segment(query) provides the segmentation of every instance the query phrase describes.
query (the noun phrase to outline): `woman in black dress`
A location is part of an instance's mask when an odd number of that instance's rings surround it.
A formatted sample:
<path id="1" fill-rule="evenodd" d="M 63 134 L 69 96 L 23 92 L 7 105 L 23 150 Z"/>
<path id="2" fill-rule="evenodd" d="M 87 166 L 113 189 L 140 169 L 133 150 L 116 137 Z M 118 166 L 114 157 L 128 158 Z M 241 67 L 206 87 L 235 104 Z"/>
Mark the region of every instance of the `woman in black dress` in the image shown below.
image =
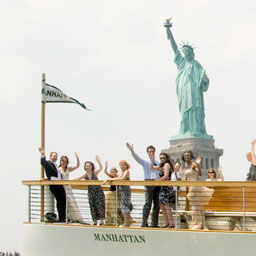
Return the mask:
<path id="1" fill-rule="evenodd" d="M 171 186 L 162 186 L 159 193 L 160 208 L 161 208 L 163 215 L 165 219 L 165 228 L 174 228 L 173 216 L 171 208 L 171 203 L 173 200 L 173 187 Z M 153 162 L 151 162 L 151 164 L 150 168 L 154 170 L 158 170 L 159 172 L 160 179 L 157 179 L 157 181 L 170 180 L 171 180 L 172 170 L 173 172 L 173 166 L 167 153 L 161 153 L 160 156 L 160 162 L 159 166 L 154 166 Z"/>
<path id="2" fill-rule="evenodd" d="M 88 195 L 91 214 L 93 221 L 93 225 L 97 225 L 97 221 L 100 220 L 100 225 L 104 225 L 105 213 L 105 198 L 104 193 L 100 185 L 89 185 L 88 188 Z M 91 180 L 98 180 L 98 175 L 99 173 L 102 169 L 103 168 L 101 163 L 100 160 L 99 156 L 96 156 L 96 161 L 97 161 L 99 165 L 99 169 L 95 170 L 95 166 L 92 162 L 86 161 L 84 165 L 84 169 L 86 170 L 86 173 L 75 180 L 82 180 L 80 179 Z"/>

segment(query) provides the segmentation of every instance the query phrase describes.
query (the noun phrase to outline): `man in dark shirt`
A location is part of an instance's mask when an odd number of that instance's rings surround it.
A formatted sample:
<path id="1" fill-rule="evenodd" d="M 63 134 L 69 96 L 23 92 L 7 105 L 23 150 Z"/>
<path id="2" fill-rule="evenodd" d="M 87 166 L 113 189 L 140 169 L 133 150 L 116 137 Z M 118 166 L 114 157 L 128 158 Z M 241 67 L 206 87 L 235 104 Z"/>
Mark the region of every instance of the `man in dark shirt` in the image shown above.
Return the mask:
<path id="1" fill-rule="evenodd" d="M 44 167 L 46 175 L 49 181 L 50 180 L 61 180 L 61 174 L 56 162 L 58 158 L 58 154 L 55 152 L 51 152 L 50 155 L 50 160 L 46 160 L 45 156 L 45 152 L 43 148 L 39 148 L 39 152 L 41 153 L 41 165 Z M 50 190 L 54 196 L 57 202 L 57 207 L 59 219 L 59 222 L 66 222 L 66 194 L 63 186 L 61 185 L 50 185 Z"/>

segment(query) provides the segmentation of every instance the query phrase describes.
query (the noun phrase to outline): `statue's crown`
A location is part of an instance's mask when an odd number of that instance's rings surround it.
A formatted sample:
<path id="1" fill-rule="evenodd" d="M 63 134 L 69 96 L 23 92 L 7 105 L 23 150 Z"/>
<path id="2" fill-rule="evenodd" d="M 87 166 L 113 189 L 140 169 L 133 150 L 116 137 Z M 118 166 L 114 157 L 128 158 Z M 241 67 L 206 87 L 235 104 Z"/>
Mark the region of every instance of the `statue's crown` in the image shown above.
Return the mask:
<path id="1" fill-rule="evenodd" d="M 192 43 L 191 45 L 187 42 L 188 43 L 184 43 L 182 40 L 182 44 L 178 44 L 180 45 L 182 50 L 185 48 L 188 48 L 192 50 L 193 52 L 195 48 L 196 47 L 193 47 Z"/>

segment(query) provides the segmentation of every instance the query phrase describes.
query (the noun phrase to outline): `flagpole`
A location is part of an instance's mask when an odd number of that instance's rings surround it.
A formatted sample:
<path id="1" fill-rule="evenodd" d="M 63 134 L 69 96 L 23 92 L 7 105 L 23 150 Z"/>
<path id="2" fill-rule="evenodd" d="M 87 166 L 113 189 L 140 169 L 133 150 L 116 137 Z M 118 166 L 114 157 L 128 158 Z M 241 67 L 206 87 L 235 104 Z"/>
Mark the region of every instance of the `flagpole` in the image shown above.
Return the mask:
<path id="1" fill-rule="evenodd" d="M 41 148 L 45 150 L 45 102 L 43 101 L 41 101 Z M 45 220 L 44 219 L 44 195 L 45 193 L 44 186 L 41 186 L 41 221 Z M 41 179 L 44 179 L 44 168 L 41 164 Z M 42 86 L 44 89 L 45 79 L 45 73 L 43 73 L 42 76 Z"/>
<path id="2" fill-rule="evenodd" d="M 43 101 L 41 101 L 41 148 L 45 150 L 45 102 Z M 43 73 L 42 76 L 42 87 L 44 87 L 45 81 L 45 73 Z M 41 179 L 44 179 L 44 169 L 42 165 L 41 166 Z"/>

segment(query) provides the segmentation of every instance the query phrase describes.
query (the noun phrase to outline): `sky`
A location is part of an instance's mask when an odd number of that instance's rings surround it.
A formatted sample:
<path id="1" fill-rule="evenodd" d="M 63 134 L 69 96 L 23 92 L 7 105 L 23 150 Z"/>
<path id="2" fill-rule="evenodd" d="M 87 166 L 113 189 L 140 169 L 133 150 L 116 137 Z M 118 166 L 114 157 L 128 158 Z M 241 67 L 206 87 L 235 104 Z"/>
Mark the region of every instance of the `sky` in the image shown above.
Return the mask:
<path id="1" fill-rule="evenodd" d="M 21 223 L 27 220 L 27 204 L 28 194 L 27 187 L 21 185 L 21 180 L 36 180 L 40 178 L 40 155 L 37 149 L 40 145 L 41 81 L 42 73 L 46 73 L 46 82 L 58 87 L 68 95 L 84 103 L 91 111 L 86 111 L 77 104 L 46 104 L 46 156 L 52 151 L 69 156 L 71 166 L 76 164 L 74 153 L 78 153 L 83 164 L 86 160 L 95 161 L 95 156 L 100 155 L 103 164 L 107 160 L 110 166 L 118 166 L 119 159 L 126 159 L 131 165 L 131 180 L 143 180 L 143 170 L 133 159 L 125 146 L 126 142 L 133 143 L 136 153 L 146 158 L 145 148 L 152 143 L 157 149 L 157 153 L 169 147 L 169 138 L 179 132 L 180 121 L 175 86 L 177 71 L 174 61 L 174 56 L 163 25 L 165 18 L 172 17 L 173 32 L 176 42 L 187 41 L 195 46 L 195 57 L 205 69 L 210 81 L 209 89 L 204 95 L 207 133 L 214 136 L 215 146 L 224 149 L 224 154 L 220 159 L 225 180 L 245 180 L 249 165 L 245 158 L 245 153 L 250 150 L 250 143 L 255 137 L 255 75 L 256 39 L 255 29 L 256 17 L 256 2 L 252 0 L 237 1 L 233 0 L 218 1 L 214 0 L 132 0 L 128 1 L 112 0 L 0 0 L 0 59 L 1 81 L 0 111 L 1 125 L 1 146 L 0 199 L 1 207 L 0 230 L 1 234 L 0 251 L 19 251 L 20 247 Z M 83 165 L 70 178 L 83 175 Z M 104 175 L 100 174 L 99 179 L 105 179 Z"/>

